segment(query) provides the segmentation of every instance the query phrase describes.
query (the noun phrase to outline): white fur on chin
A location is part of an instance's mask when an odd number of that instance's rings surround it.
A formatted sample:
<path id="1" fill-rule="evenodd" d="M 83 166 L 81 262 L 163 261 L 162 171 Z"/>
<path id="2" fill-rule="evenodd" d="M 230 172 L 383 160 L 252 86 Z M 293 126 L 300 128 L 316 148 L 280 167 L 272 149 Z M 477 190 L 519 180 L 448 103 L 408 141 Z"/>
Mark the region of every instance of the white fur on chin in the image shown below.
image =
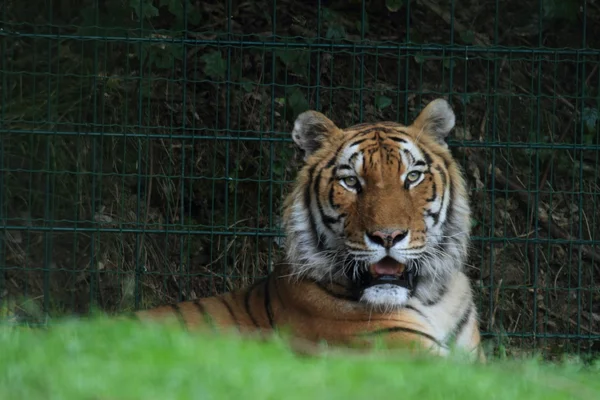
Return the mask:
<path id="1" fill-rule="evenodd" d="M 360 300 L 363 302 L 368 304 L 374 308 L 384 310 L 393 310 L 404 306 L 408 302 L 410 291 L 406 288 L 391 284 L 379 284 L 365 289 Z"/>

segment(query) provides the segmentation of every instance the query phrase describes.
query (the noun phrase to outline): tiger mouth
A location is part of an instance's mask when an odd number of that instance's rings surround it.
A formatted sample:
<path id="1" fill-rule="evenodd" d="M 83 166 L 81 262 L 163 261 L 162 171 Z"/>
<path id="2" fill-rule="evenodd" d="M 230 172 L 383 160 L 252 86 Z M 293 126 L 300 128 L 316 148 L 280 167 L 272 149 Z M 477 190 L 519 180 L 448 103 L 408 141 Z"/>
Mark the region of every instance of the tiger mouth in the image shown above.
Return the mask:
<path id="1" fill-rule="evenodd" d="M 399 286 L 411 290 L 414 286 L 414 274 L 412 270 L 407 270 L 406 265 L 399 262 L 391 257 L 387 256 L 377 262 L 371 265 L 369 269 L 370 277 L 369 281 L 364 287 L 369 287 L 384 284 L 390 284 Z"/>

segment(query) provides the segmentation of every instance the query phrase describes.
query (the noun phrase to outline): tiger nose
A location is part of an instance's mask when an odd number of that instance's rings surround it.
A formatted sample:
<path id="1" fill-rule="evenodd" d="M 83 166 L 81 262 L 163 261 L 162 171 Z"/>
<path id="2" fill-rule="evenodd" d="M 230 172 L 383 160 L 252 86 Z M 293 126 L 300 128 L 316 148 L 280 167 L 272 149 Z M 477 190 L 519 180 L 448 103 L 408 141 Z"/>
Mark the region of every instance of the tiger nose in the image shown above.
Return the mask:
<path id="1" fill-rule="evenodd" d="M 373 242 L 377 244 L 386 248 L 390 248 L 403 239 L 407 236 L 409 230 L 403 230 L 385 229 L 369 233 L 367 233 L 368 238 Z"/>

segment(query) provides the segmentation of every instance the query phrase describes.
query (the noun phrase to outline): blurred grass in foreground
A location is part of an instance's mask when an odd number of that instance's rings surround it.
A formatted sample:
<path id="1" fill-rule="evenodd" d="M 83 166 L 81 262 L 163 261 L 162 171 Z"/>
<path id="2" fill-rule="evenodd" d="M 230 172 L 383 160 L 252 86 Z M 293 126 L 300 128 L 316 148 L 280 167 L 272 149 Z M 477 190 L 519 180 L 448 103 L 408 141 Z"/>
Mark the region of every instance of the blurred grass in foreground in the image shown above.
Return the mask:
<path id="1" fill-rule="evenodd" d="M 264 343 L 248 340 L 243 341 L 229 335 L 217 336 L 190 334 L 170 326 L 140 325 L 134 322 L 100 320 L 64 322 L 47 330 L 24 329 L 6 326 L 0 327 L 0 399 L 226 399 L 233 398 L 256 399 L 307 399 L 311 398 L 344 399 L 391 398 L 414 399 L 508 399 L 548 400 L 557 399 L 600 399 L 599 365 L 586 367 L 576 362 L 556 366 L 534 361 L 494 361 L 485 366 L 471 365 L 449 360 L 401 357 L 396 359 L 366 356 L 297 357 L 280 341 Z"/>

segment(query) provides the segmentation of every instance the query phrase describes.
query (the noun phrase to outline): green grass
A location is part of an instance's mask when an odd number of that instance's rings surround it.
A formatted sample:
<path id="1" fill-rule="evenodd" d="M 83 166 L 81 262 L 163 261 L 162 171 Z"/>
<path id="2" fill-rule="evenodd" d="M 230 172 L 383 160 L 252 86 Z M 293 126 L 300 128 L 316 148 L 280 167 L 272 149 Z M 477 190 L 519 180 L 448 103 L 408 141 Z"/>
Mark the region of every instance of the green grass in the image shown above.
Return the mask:
<path id="1" fill-rule="evenodd" d="M 133 322 L 108 322 L 104 319 L 90 322 L 65 322 L 46 330 L 37 330 L 0 327 L 0 399 L 187 399 L 307 399 L 311 398 L 368 399 L 396 398 L 409 399 L 529 399 L 600 399 L 600 382 L 597 368 L 583 369 L 580 364 L 555 366 L 543 365 L 535 361 L 496 361 L 484 366 L 439 359 L 399 357 L 395 359 L 372 356 L 297 357 L 281 342 L 260 343 L 227 336 L 213 336 L 189 334 L 169 326 L 139 325 Z"/>

